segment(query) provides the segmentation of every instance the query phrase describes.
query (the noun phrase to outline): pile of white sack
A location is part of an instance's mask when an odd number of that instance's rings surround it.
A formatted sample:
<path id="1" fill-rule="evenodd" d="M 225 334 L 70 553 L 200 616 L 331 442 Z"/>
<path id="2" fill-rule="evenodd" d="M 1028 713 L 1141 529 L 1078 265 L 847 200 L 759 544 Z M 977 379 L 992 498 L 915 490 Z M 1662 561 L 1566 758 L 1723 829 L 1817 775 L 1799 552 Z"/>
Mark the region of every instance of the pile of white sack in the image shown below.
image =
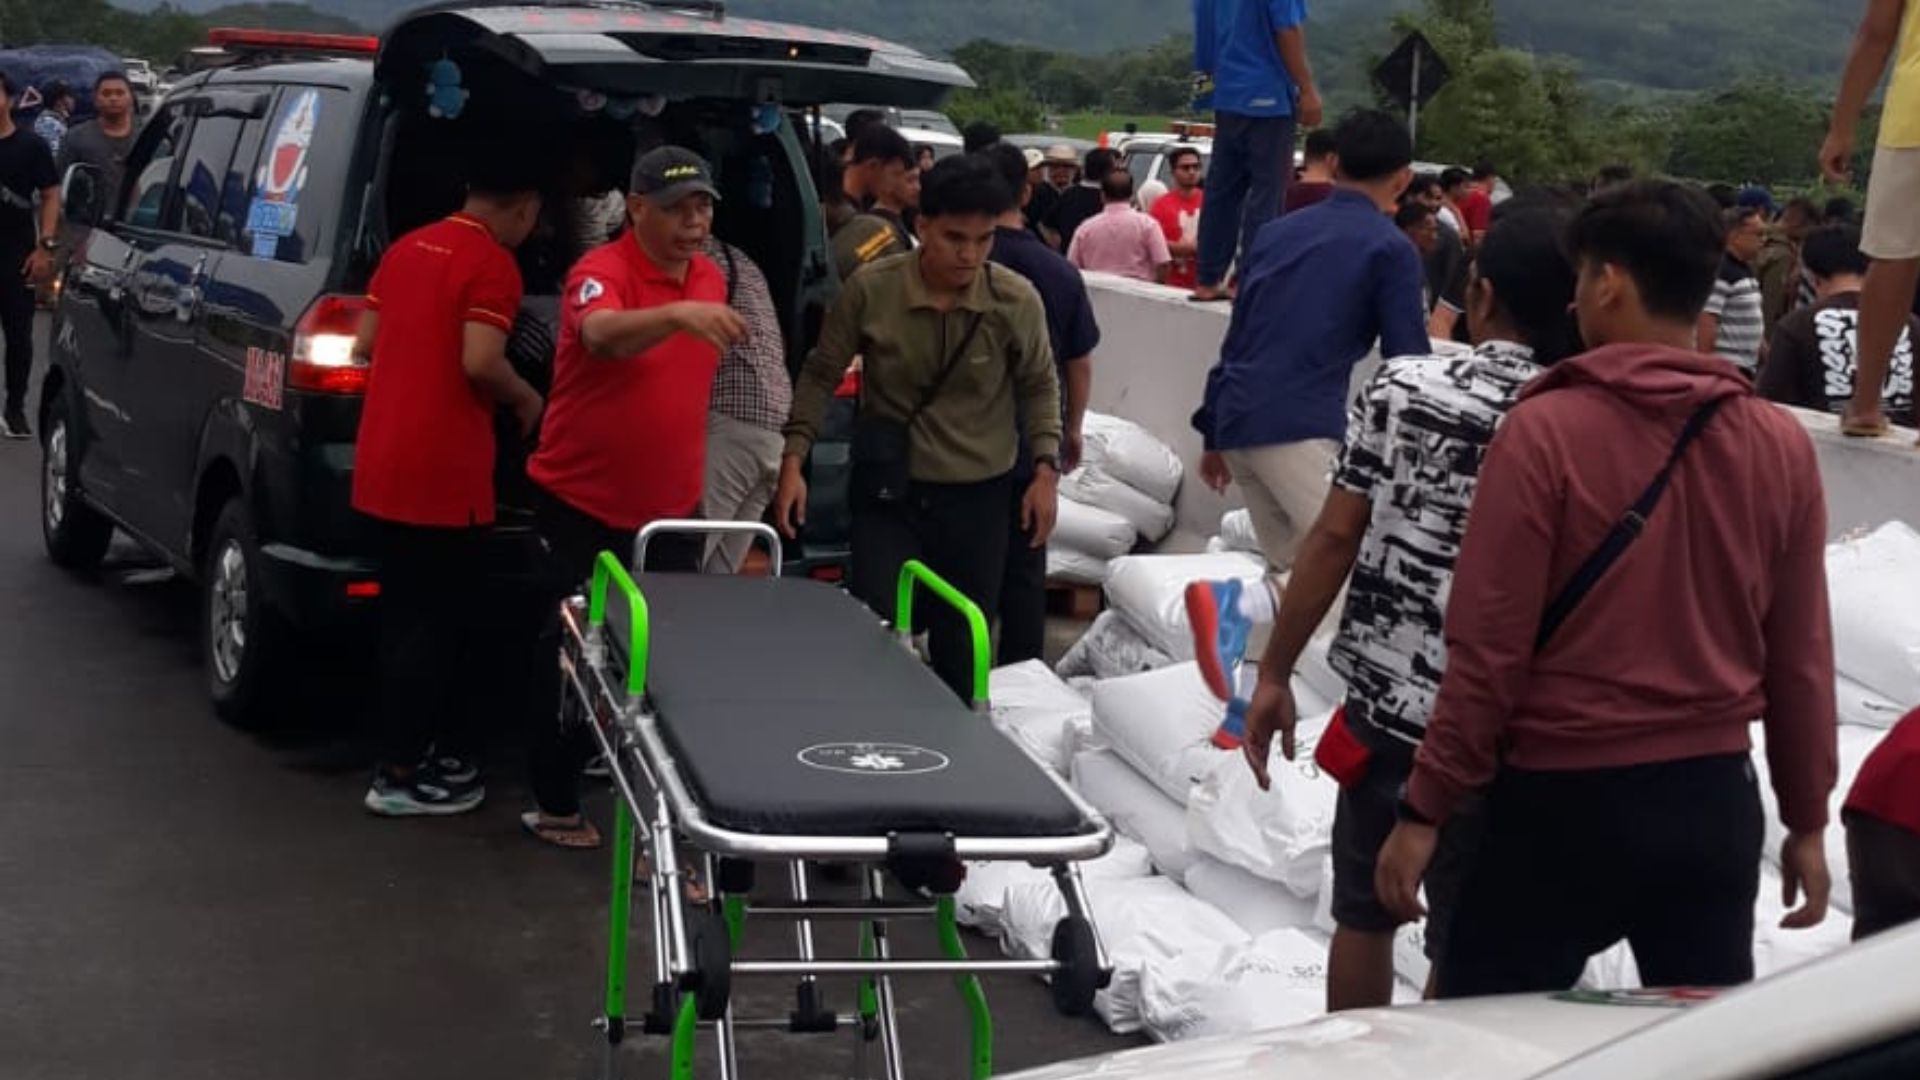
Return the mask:
<path id="1" fill-rule="evenodd" d="M 1089 411 L 1083 420 L 1084 461 L 1061 481 L 1057 523 L 1048 547 L 1048 579 L 1077 584 L 1104 584 L 1111 561 L 1130 552 L 1141 541 L 1156 543 L 1172 531 L 1175 520 L 1174 502 L 1182 477 L 1183 465 L 1172 449 L 1133 422 Z"/>
<path id="2" fill-rule="evenodd" d="M 1193 663 L 1181 594 L 1189 580 L 1260 576 L 1260 560 L 1234 551 L 1196 556 L 1132 556 L 1115 560 L 1105 586 L 1110 606 L 1055 674 L 1036 662 L 994 672 L 992 722 L 1032 756 L 1065 775 L 1087 801 L 1106 815 L 1122 838 L 1112 853 L 1084 867 L 1095 922 L 1116 967 L 1114 983 L 1097 999 L 1097 1012 L 1117 1032 L 1141 1031 L 1162 1040 L 1237 1033 L 1313 1018 L 1324 1010 L 1326 952 L 1331 931 L 1331 827 L 1337 787 L 1312 764 L 1312 751 L 1345 687 L 1327 663 L 1328 637 L 1315 638 L 1291 679 L 1300 715 L 1297 761 L 1271 760 L 1272 790 L 1260 792 L 1240 752 L 1217 749 L 1211 742 L 1225 709 L 1207 692 Z M 1828 842 L 1835 891 L 1829 919 L 1810 931 L 1781 930 L 1780 834 L 1761 726 L 1753 730 L 1768 826 L 1755 924 L 1756 973 L 1762 977 L 1844 947 L 1851 933 L 1852 896 L 1838 810 L 1862 763 L 1907 705 L 1920 704 L 1920 612 L 1885 598 L 1920 596 L 1920 534 L 1897 523 L 1830 546 L 1828 556 L 1839 678 L 1841 766 Z M 1033 867 L 975 864 L 959 896 L 962 921 L 998 938 L 1013 956 L 1043 956 L 1064 908 L 1049 874 Z M 1395 943 L 1396 1001 L 1414 1000 L 1428 977 L 1423 924 L 1403 928 Z M 1631 989 L 1640 980 L 1624 944 L 1591 959 L 1582 986 Z"/>

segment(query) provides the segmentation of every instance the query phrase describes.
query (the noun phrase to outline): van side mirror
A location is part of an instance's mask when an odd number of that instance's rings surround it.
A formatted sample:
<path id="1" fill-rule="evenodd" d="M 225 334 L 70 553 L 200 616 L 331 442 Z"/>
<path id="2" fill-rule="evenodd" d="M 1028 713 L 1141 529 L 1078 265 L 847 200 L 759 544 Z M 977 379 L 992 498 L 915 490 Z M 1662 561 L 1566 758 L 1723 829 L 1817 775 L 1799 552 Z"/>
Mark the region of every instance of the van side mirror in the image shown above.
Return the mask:
<path id="1" fill-rule="evenodd" d="M 103 209 L 101 202 L 102 175 L 97 166 L 85 163 L 77 163 L 69 166 L 61 185 L 62 208 L 66 219 L 71 223 L 91 227 L 99 224 Z"/>

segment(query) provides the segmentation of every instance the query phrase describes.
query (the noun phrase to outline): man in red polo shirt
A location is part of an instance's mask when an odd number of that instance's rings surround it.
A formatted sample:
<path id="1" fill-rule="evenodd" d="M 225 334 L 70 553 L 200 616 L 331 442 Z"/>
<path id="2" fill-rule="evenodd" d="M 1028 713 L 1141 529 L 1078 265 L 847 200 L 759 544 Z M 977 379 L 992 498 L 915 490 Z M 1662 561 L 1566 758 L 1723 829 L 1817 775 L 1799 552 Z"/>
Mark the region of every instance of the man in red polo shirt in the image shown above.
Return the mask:
<path id="1" fill-rule="evenodd" d="M 1865 760 L 1843 808 L 1854 905 L 1853 939 L 1857 941 L 1920 919 L 1920 708 L 1901 719 Z"/>
<path id="2" fill-rule="evenodd" d="M 540 673 L 550 691 L 532 699 L 538 709 L 559 699 L 557 602 L 581 586 L 600 551 L 630 553 L 637 531 L 653 520 L 696 517 L 703 492 L 706 428 L 711 388 L 723 348 L 745 339 L 746 324 L 727 303 L 727 288 L 721 270 L 702 253 L 711 235 L 716 192 L 706 162 L 689 150 L 666 145 L 641 156 L 633 170 L 627 233 L 585 255 L 568 276 L 550 400 L 539 444 L 527 472 L 536 485 L 538 527 L 547 545 L 553 600 L 540 642 Z M 579 809 L 578 776 L 586 754 L 585 730 L 544 716 L 535 738 L 532 785 L 539 810 L 522 815 L 525 826 L 539 838 L 568 847 L 595 847 L 600 837 Z M 701 537 L 664 536 L 649 548 L 649 570 L 697 571 L 705 549 Z"/>
<path id="3" fill-rule="evenodd" d="M 382 562 L 382 694 L 385 729 L 382 759 L 363 802 L 370 811 L 385 816 L 446 815 L 475 809 L 484 797 L 478 770 L 464 753 L 465 706 L 450 691 L 490 665 L 475 664 L 476 651 L 492 643 L 482 624 L 491 598 L 479 567 L 494 518 L 495 409 L 506 406 L 529 434 L 541 415 L 542 399 L 509 365 L 504 351 L 523 288 L 512 250 L 525 240 L 539 216 L 541 201 L 532 175 L 477 175 L 461 212 L 401 237 L 384 254 L 369 290 L 353 353 L 372 365 L 357 441 L 351 506 L 374 521 Z M 510 163 L 487 166 L 482 172 L 527 173 Z"/>

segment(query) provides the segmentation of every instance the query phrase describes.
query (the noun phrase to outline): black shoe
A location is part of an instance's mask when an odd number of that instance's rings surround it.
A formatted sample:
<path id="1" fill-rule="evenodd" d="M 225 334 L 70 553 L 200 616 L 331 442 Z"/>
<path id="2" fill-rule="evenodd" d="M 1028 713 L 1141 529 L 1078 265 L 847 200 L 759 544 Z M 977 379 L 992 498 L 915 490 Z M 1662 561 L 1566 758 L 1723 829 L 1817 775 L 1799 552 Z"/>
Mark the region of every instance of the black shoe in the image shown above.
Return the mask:
<path id="1" fill-rule="evenodd" d="M 10 439 L 23 440 L 32 438 L 32 431 L 22 407 L 15 406 L 5 410 L 4 415 L 0 417 L 0 434 Z"/>

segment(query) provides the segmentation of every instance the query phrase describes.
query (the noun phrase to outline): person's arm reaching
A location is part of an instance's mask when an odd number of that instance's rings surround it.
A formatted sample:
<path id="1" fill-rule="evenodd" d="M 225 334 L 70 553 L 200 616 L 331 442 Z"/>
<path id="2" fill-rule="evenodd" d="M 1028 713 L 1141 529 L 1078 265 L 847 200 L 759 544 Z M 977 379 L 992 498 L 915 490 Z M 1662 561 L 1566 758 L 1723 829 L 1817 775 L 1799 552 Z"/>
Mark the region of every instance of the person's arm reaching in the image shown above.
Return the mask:
<path id="1" fill-rule="evenodd" d="M 828 406 L 848 367 L 861 350 L 861 330 L 865 305 L 864 279 L 856 275 L 842 287 L 823 323 L 818 339 L 795 381 L 788 420 L 783 430 L 785 442 L 774 505 L 774 524 L 789 538 L 797 537 L 806 517 L 807 486 L 801 468 L 816 438 Z"/>
<path id="2" fill-rule="evenodd" d="M 468 380 L 492 400 L 510 409 L 519 423 L 523 434 L 531 434 L 537 424 L 544 405 L 540 396 L 513 368 L 505 355 L 509 333 L 494 323 L 470 320 L 463 325 L 461 367 Z"/>
<path id="3" fill-rule="evenodd" d="M 1018 305 L 1011 313 L 1014 355 L 1010 359 L 1014 392 L 1024 421 L 1026 442 L 1035 458 L 1050 457 L 1056 464 L 1035 468 L 1033 481 L 1022 498 L 1020 527 L 1029 535 L 1032 548 L 1044 548 L 1051 534 L 1057 515 L 1057 490 L 1061 444 L 1061 391 L 1041 299 L 1029 289 L 1028 302 Z M 992 273 L 991 263 L 983 272 Z"/>
<path id="4" fill-rule="evenodd" d="M 1906 4 L 1913 0 L 1869 0 L 1865 13 L 1853 39 L 1833 109 L 1829 129 L 1819 153 L 1819 164 L 1827 180 L 1843 184 L 1849 180 L 1858 120 L 1869 98 L 1879 83 L 1899 37 Z"/>
<path id="5" fill-rule="evenodd" d="M 722 350 L 745 339 L 745 322 L 727 305 L 720 303 L 681 301 L 650 308 L 631 310 L 595 310 L 581 320 L 581 340 L 591 355 L 603 359 L 627 358 L 645 352 L 677 333 L 686 332 Z"/>
<path id="6" fill-rule="evenodd" d="M 1375 275 L 1374 312 L 1379 328 L 1381 357 L 1386 359 L 1406 355 L 1425 355 L 1431 352 L 1426 313 L 1423 309 L 1425 282 L 1424 272 L 1419 256 L 1411 244 L 1402 242 L 1389 245 L 1378 258 L 1378 268 Z"/>
<path id="7" fill-rule="evenodd" d="M 1762 625 L 1766 643 L 1766 668 L 1761 683 L 1767 706 L 1763 720 L 1770 771 L 1787 837 L 1782 850 L 1783 903 L 1790 908 L 1803 892 L 1804 904 L 1787 915 L 1781 925 L 1794 929 L 1815 925 L 1824 918 L 1831 886 L 1825 859 L 1824 833 L 1828 823 L 1828 800 L 1837 775 L 1835 672 L 1825 561 L 1827 517 L 1813 450 L 1805 435 L 1797 432 L 1799 465 L 1796 477 L 1784 478 L 1802 493 L 1791 536 L 1769 575 L 1775 591 Z"/>
<path id="8" fill-rule="evenodd" d="M 1304 128 L 1317 128 L 1323 121 L 1323 105 L 1309 61 L 1305 31 L 1306 8 L 1302 0 L 1269 0 L 1269 9 L 1276 29 L 1275 40 L 1282 62 L 1299 91 L 1295 114 L 1298 125 Z"/>

